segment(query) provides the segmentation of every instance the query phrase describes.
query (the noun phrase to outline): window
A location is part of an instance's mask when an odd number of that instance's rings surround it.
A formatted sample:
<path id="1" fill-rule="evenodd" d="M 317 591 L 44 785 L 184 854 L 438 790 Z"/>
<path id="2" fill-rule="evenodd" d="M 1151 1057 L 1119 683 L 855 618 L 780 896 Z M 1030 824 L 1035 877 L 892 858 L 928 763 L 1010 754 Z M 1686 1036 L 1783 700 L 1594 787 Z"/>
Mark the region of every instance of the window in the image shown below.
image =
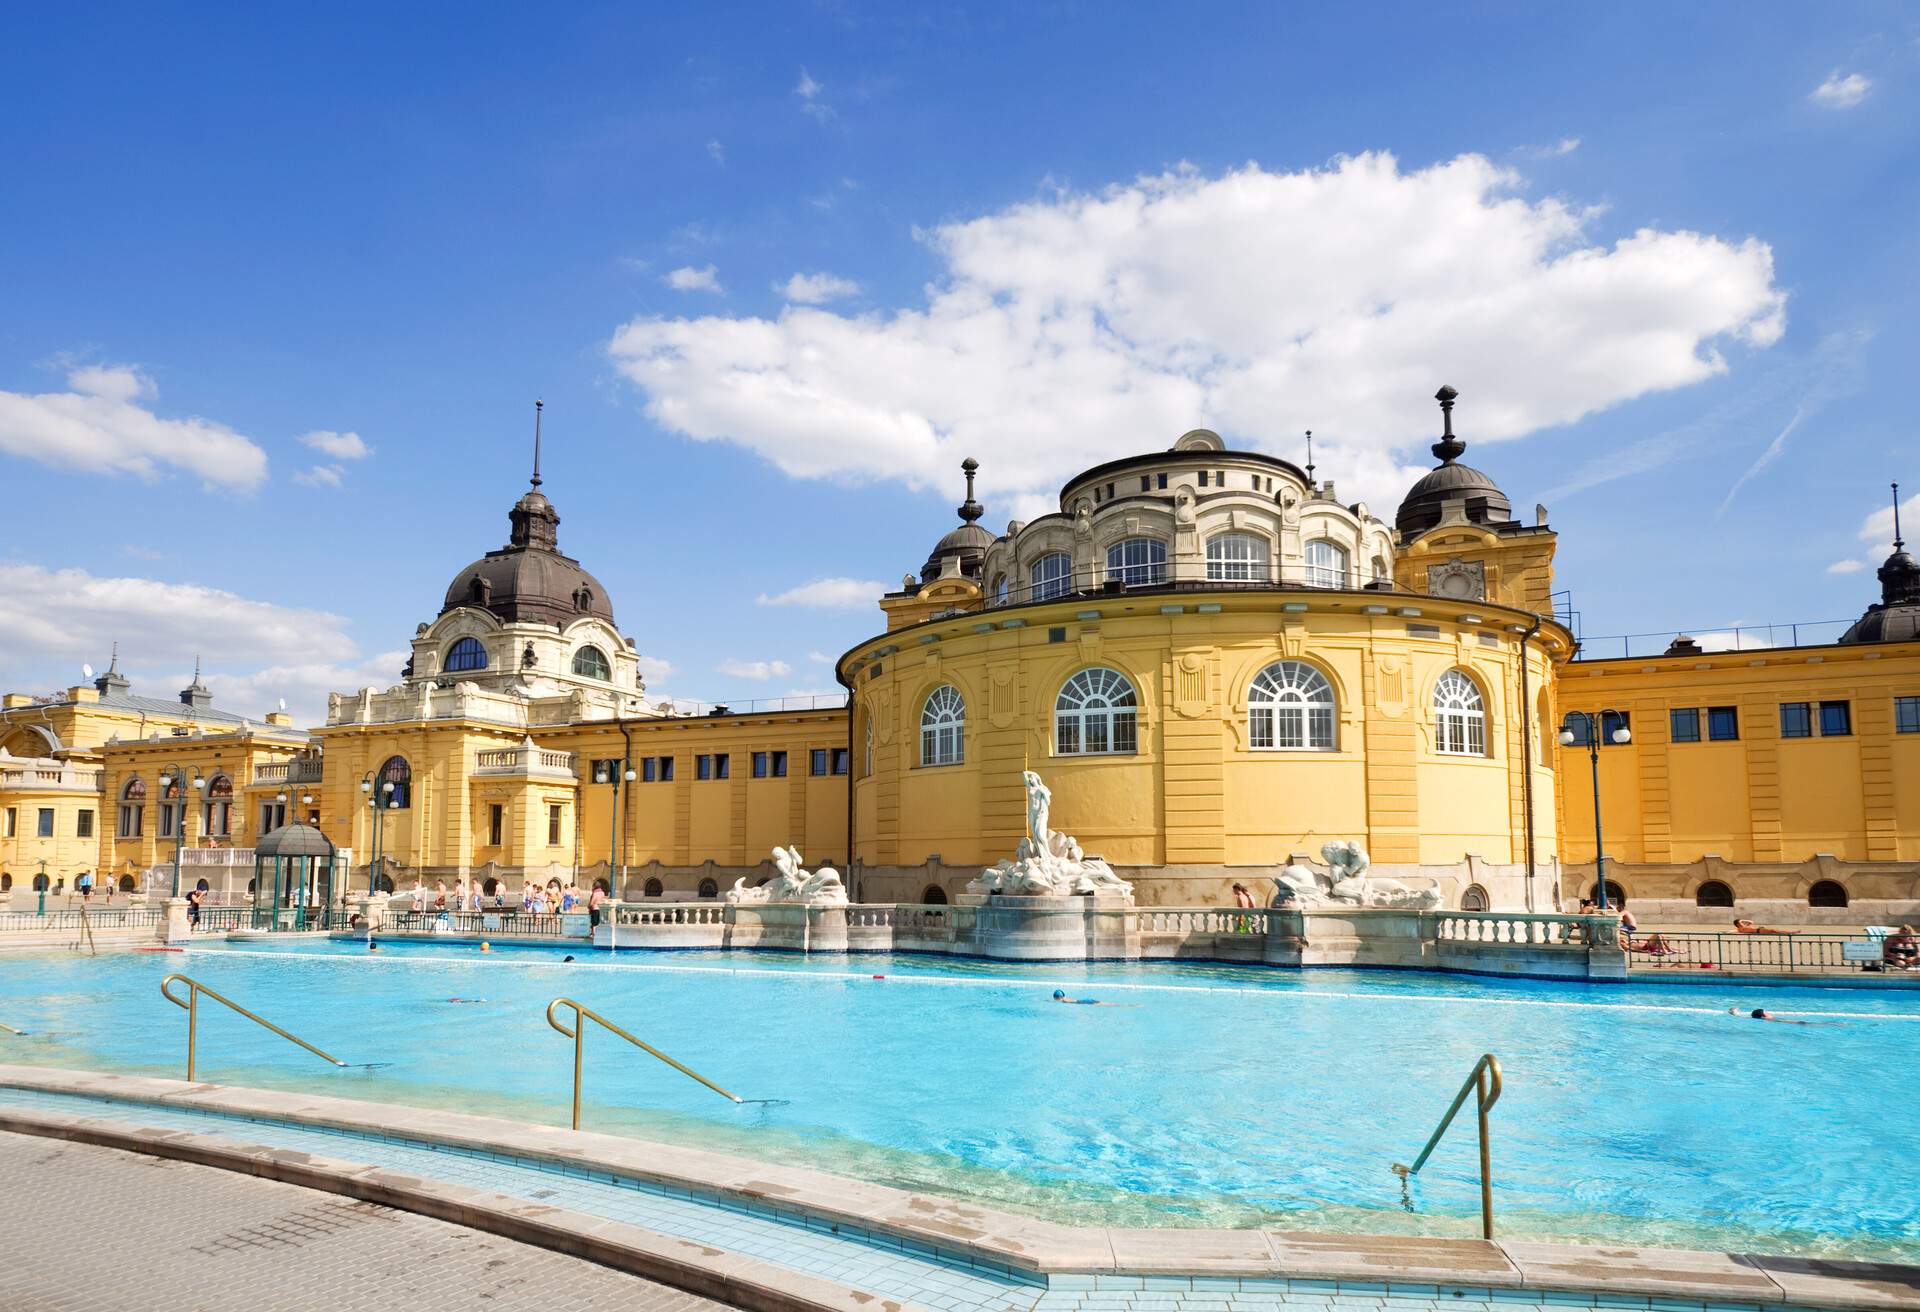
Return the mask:
<path id="1" fill-rule="evenodd" d="M 489 804 L 489 845 L 496 847 L 502 846 L 504 827 L 504 804 Z"/>
<path id="2" fill-rule="evenodd" d="M 646 881 L 644 888 L 644 896 L 655 898 L 663 896 L 664 890 L 662 882 L 657 877 Z"/>
<path id="3" fill-rule="evenodd" d="M 655 758 L 643 758 L 641 765 L 641 781 L 645 783 L 657 782 L 657 762 Z"/>
<path id="4" fill-rule="evenodd" d="M 1903 734 L 1920 733 L 1920 696 L 1903 696 L 1894 698 L 1895 720 L 1895 732 Z"/>
<path id="5" fill-rule="evenodd" d="M 659 757 L 659 779 L 663 782 L 672 782 L 675 777 L 675 758 L 668 756 Z"/>
<path id="6" fill-rule="evenodd" d="M 170 776 L 163 785 L 159 813 L 159 837 L 164 838 L 174 838 L 183 817 L 179 807 L 182 785 L 179 778 Z"/>
<path id="7" fill-rule="evenodd" d="M 698 886 L 698 897 L 705 899 L 711 899 L 718 896 L 718 884 L 711 878 L 701 880 Z"/>
<path id="8" fill-rule="evenodd" d="M 1140 481 L 1141 486 L 1140 489 L 1144 493 L 1152 490 L 1150 475 L 1142 475 Z"/>
<path id="9" fill-rule="evenodd" d="M 1696 905 L 1701 907 L 1722 908 L 1730 908 L 1734 906 L 1734 896 L 1731 887 L 1722 881 L 1709 880 L 1702 883 L 1696 891 L 1695 897 Z"/>
<path id="10" fill-rule="evenodd" d="M 1167 576 L 1167 549 L 1165 543 L 1152 538 L 1128 538 L 1109 546 L 1106 560 L 1108 579 L 1117 579 L 1127 587 L 1156 586 L 1165 583 Z"/>
<path id="11" fill-rule="evenodd" d="M 1846 736 L 1851 734 L 1850 701 L 1824 701 L 1820 703 L 1820 732 L 1822 736 Z"/>
<path id="12" fill-rule="evenodd" d="M 1733 741 L 1739 739 L 1737 707 L 1728 706 L 1708 708 L 1708 736 L 1711 741 Z"/>
<path id="13" fill-rule="evenodd" d="M 958 691 L 950 685 L 942 685 L 931 693 L 924 704 L 920 728 L 922 766 L 941 766 L 961 763 L 964 758 L 965 703 Z"/>
<path id="14" fill-rule="evenodd" d="M 947 905 L 948 899 L 945 890 L 939 885 L 930 884 L 923 889 L 920 901 L 922 905 Z"/>
<path id="15" fill-rule="evenodd" d="M 123 788 L 118 813 L 117 833 L 119 837 L 139 837 L 142 832 L 146 786 L 143 780 L 137 777 L 129 780 Z"/>
<path id="16" fill-rule="evenodd" d="M 1372 561 L 1372 581 L 1376 583 L 1386 582 L 1389 578 L 1389 568 L 1385 559 L 1379 556 L 1375 556 Z"/>
<path id="17" fill-rule="evenodd" d="M 1203 470 L 1198 473 L 1198 485 L 1203 488 L 1209 486 L 1209 471 Z"/>
<path id="18" fill-rule="evenodd" d="M 94 828 L 95 812 L 90 809 L 82 809 L 77 812 L 76 819 L 76 837 L 83 839 L 93 838 L 94 834 Z"/>
<path id="19" fill-rule="evenodd" d="M 754 751 L 752 755 L 751 769 L 753 778 L 767 778 L 768 774 L 769 753 L 765 751 Z"/>
<path id="20" fill-rule="evenodd" d="M 223 774 L 213 777 L 205 791 L 205 799 L 202 805 L 203 817 L 202 833 L 211 836 L 228 836 L 231 832 L 231 816 L 233 793 L 233 785 L 230 777 Z"/>
<path id="21" fill-rule="evenodd" d="M 1810 703 L 1785 703 L 1780 705 L 1780 734 L 1782 738 L 1807 738 L 1813 736 Z"/>
<path id="22" fill-rule="evenodd" d="M 444 668 L 449 672 L 485 670 L 488 666 L 488 659 L 484 646 L 476 639 L 470 636 L 459 639 L 448 651 Z"/>
<path id="23" fill-rule="evenodd" d="M 870 714 L 865 720 L 863 730 L 863 766 L 862 777 L 870 777 L 874 770 L 874 762 L 875 732 Z"/>
<path id="24" fill-rule="evenodd" d="M 1607 901 L 1610 910 L 1626 906 L 1626 897 L 1622 888 L 1612 880 L 1606 880 Z M 1588 899 L 1598 904 L 1600 895 L 1600 886 L 1596 884 L 1589 889 Z"/>
<path id="25" fill-rule="evenodd" d="M 386 760 L 376 778 L 376 794 L 388 809 L 411 809 L 411 768 L 405 757 L 395 756 Z"/>
<path id="26" fill-rule="evenodd" d="M 829 772 L 829 749 L 818 748 L 810 750 L 809 771 L 810 776 L 815 777 L 826 776 Z"/>
<path id="27" fill-rule="evenodd" d="M 708 754 L 698 754 L 696 758 L 696 778 L 700 780 L 710 780 L 714 777 L 712 767 L 713 757 Z"/>
<path id="28" fill-rule="evenodd" d="M 716 754 L 713 759 L 714 763 L 714 779 L 725 780 L 730 778 L 730 754 Z"/>
<path id="29" fill-rule="evenodd" d="M 548 810 L 548 846 L 560 846 L 562 842 L 562 830 L 563 808 L 560 804 L 550 804 Z"/>
<path id="30" fill-rule="evenodd" d="M 1131 754 L 1137 750 L 1137 697 L 1131 682 L 1117 671 L 1098 667 L 1077 672 L 1063 687 L 1055 702 L 1056 752 L 1061 755 Z"/>
<path id="31" fill-rule="evenodd" d="M 1602 747 L 1623 745 L 1615 742 L 1615 735 L 1618 731 L 1625 730 L 1631 734 L 1630 713 L 1613 711 L 1602 711 L 1600 718 L 1600 724 L 1602 736 L 1601 743 Z"/>
<path id="32" fill-rule="evenodd" d="M 18 817 L 17 808 L 10 807 L 5 809 L 4 818 L 4 837 L 13 838 L 17 836 L 17 821 Z"/>
<path id="33" fill-rule="evenodd" d="M 849 774 L 850 754 L 849 748 L 834 748 L 832 752 L 832 774 L 842 776 Z"/>
<path id="34" fill-rule="evenodd" d="M 1156 475 L 1156 485 L 1158 490 L 1165 490 L 1168 486 L 1168 474 L 1163 472 Z"/>
<path id="35" fill-rule="evenodd" d="M 604 681 L 611 681 L 612 673 L 609 661 L 603 652 L 595 646 L 589 645 L 583 647 L 576 652 L 572 661 L 572 671 L 577 676 Z"/>
<path id="36" fill-rule="evenodd" d="M 783 778 L 788 776 L 788 753 L 782 749 L 771 753 L 772 761 L 772 775 L 776 778 Z"/>
<path id="37" fill-rule="evenodd" d="M 1846 908 L 1849 904 L 1848 893 L 1844 886 L 1833 880 L 1822 880 L 1813 884 L 1808 893 L 1808 905 L 1812 908 Z"/>
<path id="38" fill-rule="evenodd" d="M 1056 552 L 1041 556 L 1035 560 L 1030 570 L 1032 600 L 1042 601 L 1067 595 L 1070 590 L 1072 568 L 1070 555 L 1063 552 Z"/>
<path id="39" fill-rule="evenodd" d="M 992 592 L 993 600 L 996 605 L 1004 605 L 1009 601 L 1010 587 L 1008 578 L 1004 573 L 995 577 Z"/>
<path id="40" fill-rule="evenodd" d="M 37 814 L 37 836 L 43 838 L 54 838 L 55 812 L 53 808 L 39 808 Z"/>
<path id="41" fill-rule="evenodd" d="M 1307 570 L 1307 585 L 1315 587 L 1337 588 L 1347 586 L 1348 554 L 1345 549 L 1330 540 L 1322 538 L 1310 541 L 1306 544 L 1305 555 Z"/>
<path id="42" fill-rule="evenodd" d="M 1328 680 L 1313 666 L 1298 661 L 1280 661 L 1266 667 L 1255 676 L 1249 692 L 1249 745 L 1256 750 L 1332 750 L 1334 746 L 1334 698 Z"/>
<path id="43" fill-rule="evenodd" d="M 1268 577 L 1268 548 L 1265 540 L 1251 533 L 1229 532 L 1213 536 L 1206 544 L 1207 578 L 1212 581 L 1265 581 Z"/>
<path id="44" fill-rule="evenodd" d="M 276 801 L 262 802 L 260 809 L 259 832 L 263 834 L 283 826 L 286 821 L 286 804 Z"/>
<path id="45" fill-rule="evenodd" d="M 1469 885 L 1463 892 L 1461 900 L 1461 911 L 1466 912 L 1483 912 L 1488 910 L 1490 905 L 1488 892 L 1478 883 Z"/>
<path id="46" fill-rule="evenodd" d="M 1670 711 L 1670 740 L 1675 743 L 1696 743 L 1701 741 L 1699 710 L 1690 708 L 1677 708 Z"/>
<path id="47" fill-rule="evenodd" d="M 1483 698 L 1476 684 L 1464 673 L 1456 669 L 1443 675 L 1436 686 L 1434 696 L 1436 751 L 1445 754 L 1486 756 L 1485 713 Z"/>

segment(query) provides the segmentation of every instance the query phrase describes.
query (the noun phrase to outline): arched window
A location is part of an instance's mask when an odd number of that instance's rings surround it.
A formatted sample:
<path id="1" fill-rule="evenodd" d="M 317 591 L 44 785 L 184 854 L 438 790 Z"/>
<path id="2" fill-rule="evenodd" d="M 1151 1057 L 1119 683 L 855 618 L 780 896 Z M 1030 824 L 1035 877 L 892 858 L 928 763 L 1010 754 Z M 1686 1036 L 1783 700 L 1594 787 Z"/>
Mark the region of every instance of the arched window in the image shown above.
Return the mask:
<path id="1" fill-rule="evenodd" d="M 32 890 L 36 892 L 48 891 L 50 887 L 49 877 L 41 873 L 34 876 L 32 882 Z"/>
<path id="2" fill-rule="evenodd" d="M 1056 699 L 1056 753 L 1060 755 L 1133 754 L 1137 749 L 1137 695 L 1128 678 L 1111 669 L 1098 667 L 1080 671 L 1067 681 Z"/>
<path id="3" fill-rule="evenodd" d="M 958 691 L 952 685 L 941 685 L 927 697 L 921 718 L 921 766 L 938 766 L 962 763 L 964 756 L 965 703 Z"/>
<path id="4" fill-rule="evenodd" d="M 646 880 L 644 887 L 644 897 L 657 898 L 663 896 L 664 890 L 662 881 L 656 878 Z"/>
<path id="5" fill-rule="evenodd" d="M 1708 880 L 1700 885 L 1695 894 L 1696 905 L 1701 907 L 1730 908 L 1735 904 L 1733 890 L 1724 881 Z"/>
<path id="6" fill-rule="evenodd" d="M 374 891 L 384 894 L 392 894 L 394 890 L 394 882 L 391 876 L 385 873 L 380 873 L 375 876 L 374 883 Z"/>
<path id="7" fill-rule="evenodd" d="M 1606 883 L 1607 900 L 1609 909 L 1621 908 L 1625 906 L 1627 900 L 1623 888 L 1609 879 Z M 1587 899 L 1597 904 L 1600 896 L 1600 887 L 1597 883 L 1590 888 Z"/>
<path id="8" fill-rule="evenodd" d="M 1009 599 L 1010 590 L 1009 581 L 1005 574 L 999 574 L 994 578 L 991 593 L 993 605 L 1005 605 Z"/>
<path id="9" fill-rule="evenodd" d="M 1348 552 L 1343 548 L 1327 538 L 1310 540 L 1305 546 L 1308 585 L 1314 587 L 1339 588 L 1348 586 Z"/>
<path id="10" fill-rule="evenodd" d="M 119 891 L 126 892 L 134 892 L 137 886 L 134 876 L 130 874 L 124 874 L 119 877 L 118 884 Z"/>
<path id="11" fill-rule="evenodd" d="M 134 777 L 124 785 L 118 810 L 117 835 L 123 838 L 140 837 L 143 829 L 144 801 L 147 795 L 147 787 L 142 778 Z"/>
<path id="12" fill-rule="evenodd" d="M 573 657 L 572 666 L 573 673 L 578 676 L 604 681 L 611 681 L 612 673 L 608 658 L 595 646 L 587 645 L 578 650 Z"/>
<path id="13" fill-rule="evenodd" d="M 1065 552 L 1055 552 L 1042 556 L 1034 561 L 1030 571 L 1032 600 L 1043 601 L 1067 595 L 1071 588 L 1071 557 Z"/>
<path id="14" fill-rule="evenodd" d="M 449 672 L 484 670 L 489 666 L 485 647 L 475 638 L 470 636 L 459 639 L 449 650 L 443 668 Z"/>
<path id="15" fill-rule="evenodd" d="M 1464 673 L 1456 669 L 1443 675 L 1436 686 L 1434 694 L 1436 749 L 1439 753 L 1480 756 L 1486 755 L 1485 711 L 1483 698 L 1476 684 Z"/>
<path id="16" fill-rule="evenodd" d="M 10 892 L 12 888 L 13 882 L 12 875 L 9 873 L 0 872 L 0 892 Z"/>
<path id="17" fill-rule="evenodd" d="M 1334 702 L 1332 688 L 1320 671 L 1302 661 L 1278 661 L 1264 668 L 1255 677 L 1248 693 L 1249 747 L 1260 750 L 1334 750 Z"/>
<path id="18" fill-rule="evenodd" d="M 1844 886 L 1833 880 L 1821 880 L 1812 885 L 1808 894 L 1808 905 L 1812 908 L 1846 908 L 1849 904 L 1848 893 Z"/>
<path id="19" fill-rule="evenodd" d="M 1106 560 L 1108 580 L 1118 580 L 1127 587 L 1157 586 L 1165 583 L 1167 576 L 1167 550 L 1165 542 L 1152 538 L 1137 537 L 1120 540 L 1108 548 Z"/>
<path id="20" fill-rule="evenodd" d="M 945 905 L 949 902 L 945 890 L 940 885 L 928 885 L 923 890 L 921 898 L 921 905 Z"/>
<path id="21" fill-rule="evenodd" d="M 1484 887 L 1476 883 L 1468 886 L 1461 897 L 1461 910 L 1467 912 L 1483 912 L 1489 909 L 1490 903 L 1488 894 Z"/>
<path id="22" fill-rule="evenodd" d="M 711 899 L 718 896 L 718 885 L 712 878 L 701 880 L 698 889 L 698 896 L 703 899 Z"/>
<path id="23" fill-rule="evenodd" d="M 233 791 L 233 783 L 229 776 L 222 774 L 211 779 L 205 791 L 202 832 L 206 836 L 223 837 L 231 834 L 231 818 Z"/>
<path id="24" fill-rule="evenodd" d="M 1371 574 L 1372 581 L 1376 583 L 1384 583 L 1390 579 L 1390 571 L 1386 558 L 1377 555 L 1372 559 Z"/>
<path id="25" fill-rule="evenodd" d="M 1255 534 L 1240 532 L 1225 532 L 1210 538 L 1206 544 L 1206 559 L 1207 577 L 1210 581 L 1265 581 L 1269 578 L 1268 567 L 1269 552 L 1266 541 Z"/>
<path id="26" fill-rule="evenodd" d="M 376 776 L 374 794 L 380 805 L 389 809 L 409 809 L 411 802 L 411 767 L 404 757 L 394 756 L 385 762 Z"/>

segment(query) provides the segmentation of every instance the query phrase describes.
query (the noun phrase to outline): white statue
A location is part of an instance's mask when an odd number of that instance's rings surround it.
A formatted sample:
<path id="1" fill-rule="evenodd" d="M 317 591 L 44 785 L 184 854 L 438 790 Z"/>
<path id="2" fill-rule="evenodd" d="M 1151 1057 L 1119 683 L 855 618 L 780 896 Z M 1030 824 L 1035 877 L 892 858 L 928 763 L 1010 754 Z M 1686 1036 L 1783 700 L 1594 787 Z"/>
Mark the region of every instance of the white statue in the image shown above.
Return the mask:
<path id="1" fill-rule="evenodd" d="M 1027 793 L 1027 836 L 1020 841 L 1014 858 L 997 863 L 969 885 L 969 892 L 1051 896 L 1109 894 L 1132 898 L 1132 886 L 1118 877 L 1104 860 L 1087 856 L 1074 838 L 1049 828 L 1051 793 L 1037 773 L 1025 770 L 1023 778 Z"/>
<path id="2" fill-rule="evenodd" d="M 1308 865 L 1297 863 L 1289 864 L 1273 877 L 1276 888 L 1273 905 L 1307 908 L 1335 905 L 1423 910 L 1439 909 L 1443 898 L 1436 883 L 1422 889 L 1396 879 L 1369 878 L 1370 856 L 1357 842 L 1336 839 L 1323 845 L 1321 854 L 1329 870 L 1325 877 Z"/>
<path id="3" fill-rule="evenodd" d="M 726 896 L 727 902 L 739 904 L 796 903 L 819 905 L 847 905 L 848 898 L 839 874 L 827 865 L 811 873 L 803 868 L 803 858 L 796 848 L 775 846 L 771 853 L 778 873 L 759 887 L 747 888 L 744 878 L 738 880 Z"/>

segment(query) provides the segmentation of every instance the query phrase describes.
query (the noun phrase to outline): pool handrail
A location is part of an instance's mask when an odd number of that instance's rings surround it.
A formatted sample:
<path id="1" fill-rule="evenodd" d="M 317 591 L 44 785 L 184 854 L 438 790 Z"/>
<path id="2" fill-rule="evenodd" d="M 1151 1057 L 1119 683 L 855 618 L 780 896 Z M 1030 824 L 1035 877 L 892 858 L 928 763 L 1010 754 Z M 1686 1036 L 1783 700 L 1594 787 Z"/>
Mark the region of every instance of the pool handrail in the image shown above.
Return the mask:
<path id="1" fill-rule="evenodd" d="M 1490 1241 L 1494 1238 L 1488 1114 L 1501 1095 L 1503 1084 L 1500 1064 L 1495 1054 L 1485 1053 L 1476 1063 L 1419 1155 L 1411 1166 L 1395 1163 L 1391 1169 L 1404 1178 L 1417 1173 L 1426 1162 L 1457 1114 L 1469 1092 L 1477 1090 L 1477 1114 L 1483 1238 Z"/>
<path id="2" fill-rule="evenodd" d="M 553 1029 L 574 1041 L 572 1128 L 577 1131 L 581 1128 L 582 1073 L 584 1052 L 585 1020 L 591 1020 L 644 1051 L 737 1104 L 743 1104 L 745 1100 L 635 1036 L 614 1022 L 571 998 L 561 997 L 550 1002 L 546 1010 L 547 1021 Z M 575 1013 L 574 1027 L 570 1031 L 554 1016 L 555 1009 L 563 1006 L 572 1008 Z"/>
<path id="3" fill-rule="evenodd" d="M 14 1027 L 0 1021 L 0 1030 L 18 1037 L 28 1037 L 28 1032 Z"/>
<path id="4" fill-rule="evenodd" d="M 160 990 L 166 999 L 188 1012 L 188 1030 L 186 1080 L 195 1080 L 197 1035 L 197 999 L 202 993 L 278 1035 L 324 1059 L 336 1067 L 345 1068 L 349 1065 L 185 974 L 174 973 L 166 976 L 161 983 Z M 183 1001 L 168 987 L 177 981 L 190 987 L 188 998 Z"/>

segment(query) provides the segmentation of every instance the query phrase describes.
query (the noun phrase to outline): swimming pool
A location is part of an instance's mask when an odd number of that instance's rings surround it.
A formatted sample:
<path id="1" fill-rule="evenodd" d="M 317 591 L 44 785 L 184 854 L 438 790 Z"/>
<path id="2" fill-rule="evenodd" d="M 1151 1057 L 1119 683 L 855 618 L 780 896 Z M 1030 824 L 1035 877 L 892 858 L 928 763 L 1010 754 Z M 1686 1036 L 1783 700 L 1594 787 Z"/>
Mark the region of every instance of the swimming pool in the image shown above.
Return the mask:
<path id="1" fill-rule="evenodd" d="M 349 1061 L 391 1065 L 340 1072 L 214 1006 L 201 1012 L 201 1078 L 393 1101 L 392 1125 L 429 1124 L 437 1106 L 565 1124 L 572 1045 L 545 1025 L 544 1006 L 563 993 L 585 1002 L 743 1097 L 787 1100 L 737 1107 L 604 1033 L 589 1034 L 586 1125 L 788 1161 L 907 1188 L 938 1191 L 1077 1223 L 1244 1226 L 1375 1232 L 1475 1234 L 1478 1200 L 1471 1118 L 1462 1121 L 1406 1195 L 1389 1164 L 1410 1159 L 1481 1051 L 1501 1056 L 1507 1089 L 1494 1115 L 1495 1201 L 1501 1236 L 1909 1259 L 1920 1257 L 1920 1201 L 1902 1184 L 1920 1141 L 1906 1096 L 1920 1038 L 1920 998 L 1860 991 L 1712 986 L 1605 987 L 1414 974 L 1159 965 L 1022 965 L 916 958 L 589 952 L 566 964 L 559 949 L 389 943 L 374 957 L 355 944 L 284 940 L 187 953 L 0 956 L 0 1020 L 34 1032 L 25 1041 L 0 1034 L 0 1060 L 179 1076 L 185 1017 L 157 992 L 162 975 L 183 970 Z M 1804 1027 L 1755 1023 L 1743 1013 L 1753 1007 L 1840 1023 Z M 1059 1006 L 1049 999 L 1056 986 L 1115 1005 Z"/>

